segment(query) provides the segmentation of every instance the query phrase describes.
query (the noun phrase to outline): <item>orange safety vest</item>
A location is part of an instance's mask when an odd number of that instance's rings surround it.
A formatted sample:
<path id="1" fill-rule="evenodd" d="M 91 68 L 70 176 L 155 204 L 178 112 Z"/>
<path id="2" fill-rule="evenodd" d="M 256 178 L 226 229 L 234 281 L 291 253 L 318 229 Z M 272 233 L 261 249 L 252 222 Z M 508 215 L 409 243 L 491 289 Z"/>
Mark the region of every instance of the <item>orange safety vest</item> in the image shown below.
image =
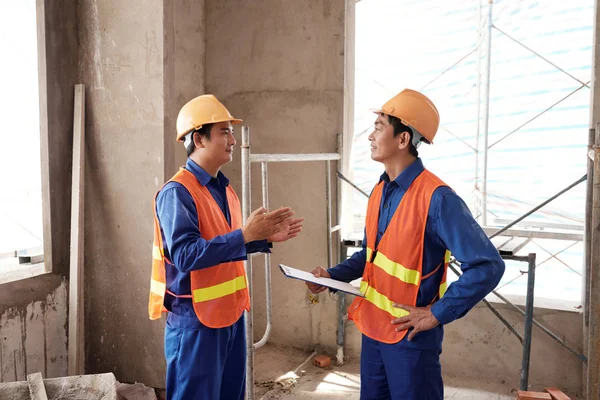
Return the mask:
<path id="1" fill-rule="evenodd" d="M 391 320 L 408 315 L 408 311 L 393 307 L 393 303 L 415 306 L 421 282 L 436 273 L 440 267 L 444 266 L 444 274 L 435 301 L 443 296 L 447 288 L 446 275 L 451 252 L 446 251 L 444 258 L 433 272 L 423 277 L 422 268 L 425 229 L 431 198 L 436 188 L 446 185 L 428 170 L 424 170 L 413 182 L 403 197 L 377 247 L 375 247 L 378 228 L 379 210 L 384 183 L 380 182 L 375 188 L 368 201 L 366 220 L 366 263 L 361 283 L 360 290 L 364 297 L 356 297 L 348 312 L 349 316 L 364 335 L 384 343 L 396 343 L 403 339 L 408 331 L 395 332 L 396 325 L 391 325 Z"/>
<path id="2" fill-rule="evenodd" d="M 167 311 L 164 305 L 165 292 L 176 297 L 191 298 L 195 312 L 199 320 L 205 325 L 212 328 L 220 328 L 230 326 L 238 320 L 244 311 L 250 311 L 250 301 L 245 270 L 243 261 L 227 262 L 199 270 L 190 271 L 191 285 L 191 295 L 176 295 L 166 289 L 165 261 L 172 267 L 172 263 L 166 258 L 164 248 L 159 221 L 156 212 L 156 198 L 155 196 L 154 215 L 154 235 L 152 272 L 149 302 L 149 316 L 151 320 L 160 319 L 161 313 Z M 231 228 L 222 211 L 206 187 L 199 184 L 194 175 L 190 172 L 182 168 L 174 176 L 170 181 L 178 182 L 186 188 L 194 200 L 198 216 L 198 223 L 202 239 L 209 240 L 216 236 L 225 234 L 241 228 L 242 219 L 239 199 L 231 186 L 227 187 L 226 195 L 231 216 Z"/>

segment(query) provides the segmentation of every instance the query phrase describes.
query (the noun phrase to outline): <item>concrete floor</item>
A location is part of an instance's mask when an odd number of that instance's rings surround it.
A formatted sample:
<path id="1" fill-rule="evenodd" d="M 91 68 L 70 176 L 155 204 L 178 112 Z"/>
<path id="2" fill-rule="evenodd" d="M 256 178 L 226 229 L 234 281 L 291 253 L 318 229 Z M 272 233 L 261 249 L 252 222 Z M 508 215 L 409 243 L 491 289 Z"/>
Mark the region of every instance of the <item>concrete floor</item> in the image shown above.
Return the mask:
<path id="1" fill-rule="evenodd" d="M 360 377 L 359 370 L 359 364 L 355 362 L 342 366 L 333 366 L 323 369 L 312 365 L 312 359 L 301 368 L 297 368 L 307 359 L 310 354 L 298 350 L 283 348 L 268 345 L 256 351 L 255 360 L 255 395 L 257 399 L 266 400 L 285 400 L 290 399 L 319 400 L 332 399 L 359 400 Z M 514 400 L 516 396 L 516 389 L 510 385 L 499 382 L 485 382 L 453 377 L 444 377 L 445 385 L 445 399 L 478 400 Z"/>

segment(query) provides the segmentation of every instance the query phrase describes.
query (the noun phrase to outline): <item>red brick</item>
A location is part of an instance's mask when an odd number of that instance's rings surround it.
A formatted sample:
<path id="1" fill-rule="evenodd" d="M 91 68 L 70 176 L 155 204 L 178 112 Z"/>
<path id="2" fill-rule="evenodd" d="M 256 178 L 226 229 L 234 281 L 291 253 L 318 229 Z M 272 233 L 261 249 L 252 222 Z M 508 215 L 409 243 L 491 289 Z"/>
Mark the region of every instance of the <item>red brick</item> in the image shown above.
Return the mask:
<path id="1" fill-rule="evenodd" d="M 518 391 L 518 395 L 517 400 L 552 400 L 550 394 L 542 392 L 520 391 Z"/>
<path id="2" fill-rule="evenodd" d="M 553 400 L 571 400 L 570 397 L 569 397 L 560 390 L 557 388 L 551 387 L 549 388 L 545 388 L 545 389 L 550 395 L 552 399 Z"/>
<path id="3" fill-rule="evenodd" d="M 331 358 L 327 356 L 321 355 L 314 357 L 314 364 L 322 368 L 329 366 L 331 363 Z"/>

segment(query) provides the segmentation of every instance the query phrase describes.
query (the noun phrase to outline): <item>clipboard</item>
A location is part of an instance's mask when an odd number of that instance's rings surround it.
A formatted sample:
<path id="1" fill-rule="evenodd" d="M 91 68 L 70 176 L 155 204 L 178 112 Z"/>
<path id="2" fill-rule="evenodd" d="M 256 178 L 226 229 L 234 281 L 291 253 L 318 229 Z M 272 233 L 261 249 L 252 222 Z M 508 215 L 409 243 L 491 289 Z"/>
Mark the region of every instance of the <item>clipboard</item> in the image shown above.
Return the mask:
<path id="1" fill-rule="evenodd" d="M 364 295 L 356 288 L 348 283 L 335 280 L 328 278 L 316 277 L 311 273 L 297 269 L 281 264 L 278 265 L 283 275 L 289 278 L 296 279 L 318 284 L 336 290 L 360 297 L 364 297 Z"/>

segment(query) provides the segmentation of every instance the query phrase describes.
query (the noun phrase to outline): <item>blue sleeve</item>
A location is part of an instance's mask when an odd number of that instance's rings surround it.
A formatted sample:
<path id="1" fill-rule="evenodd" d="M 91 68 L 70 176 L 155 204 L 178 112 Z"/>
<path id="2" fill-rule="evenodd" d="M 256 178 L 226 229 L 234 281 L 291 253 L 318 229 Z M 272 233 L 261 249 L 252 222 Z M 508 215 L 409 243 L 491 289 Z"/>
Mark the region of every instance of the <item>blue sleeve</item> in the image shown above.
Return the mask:
<path id="1" fill-rule="evenodd" d="M 345 282 L 350 282 L 361 277 L 362 277 L 365 268 L 366 260 L 366 232 L 362 244 L 362 248 L 360 251 L 356 252 L 349 258 L 334 267 L 327 270 L 329 273 L 332 279 Z"/>
<path id="2" fill-rule="evenodd" d="M 171 261 L 178 270 L 184 273 L 217 265 L 224 262 L 241 260 L 246 258 L 247 252 L 241 229 L 206 240 L 200 236 L 197 213 L 193 198 L 182 185 L 175 183 L 165 187 L 159 194 L 156 201 L 157 213 L 164 236 L 166 248 L 168 249 Z"/>
<path id="3" fill-rule="evenodd" d="M 470 211 L 464 202 L 457 194 L 450 190 L 442 191 L 438 190 L 433 194 L 440 196 L 438 214 L 436 221 L 439 238 L 461 265 L 462 275 L 458 280 L 450 284 L 444 296 L 432 306 L 431 311 L 438 321 L 442 324 L 447 324 L 463 316 L 497 286 L 503 276 L 505 265 L 498 252 L 480 226 L 471 215 Z"/>
<path id="4" fill-rule="evenodd" d="M 247 254 L 258 253 L 256 252 L 270 253 L 270 249 L 272 248 L 272 243 L 267 242 L 267 240 L 258 240 L 260 241 L 255 241 L 246 243 L 246 250 Z"/>

